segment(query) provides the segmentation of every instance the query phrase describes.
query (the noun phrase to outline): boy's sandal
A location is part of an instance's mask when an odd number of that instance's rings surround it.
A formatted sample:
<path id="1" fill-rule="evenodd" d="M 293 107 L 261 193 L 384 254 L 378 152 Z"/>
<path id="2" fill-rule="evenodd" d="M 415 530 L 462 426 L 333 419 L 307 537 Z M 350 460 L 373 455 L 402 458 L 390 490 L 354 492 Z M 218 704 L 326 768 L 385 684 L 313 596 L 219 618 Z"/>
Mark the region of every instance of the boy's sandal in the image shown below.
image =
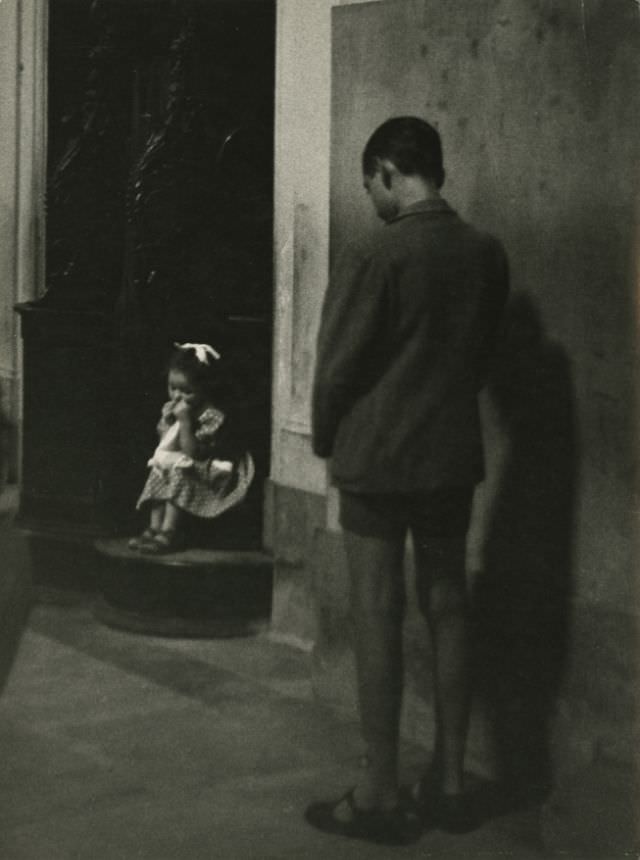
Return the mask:
<path id="1" fill-rule="evenodd" d="M 153 540 L 158 533 L 153 527 L 148 527 L 139 535 L 131 538 L 128 542 L 128 548 L 138 550 L 145 544 Z"/>
<path id="2" fill-rule="evenodd" d="M 478 828 L 482 823 L 482 817 L 474 796 L 466 792 L 452 795 L 447 795 L 436 789 L 432 783 L 422 780 L 408 792 L 407 802 L 426 827 L 438 829 L 451 834 L 462 834 L 470 832 Z"/>
<path id="3" fill-rule="evenodd" d="M 175 529 L 165 530 L 156 532 L 152 539 L 141 544 L 139 550 L 145 554 L 154 555 L 167 554 L 179 551 L 184 545 L 181 533 Z"/>
<path id="4" fill-rule="evenodd" d="M 390 810 L 385 810 L 376 808 L 365 810 L 358 807 L 355 802 L 353 788 L 336 802 L 321 802 L 310 805 L 305 812 L 306 821 L 317 829 L 326 833 L 387 845 L 407 845 L 416 842 L 421 835 L 422 827 L 419 818 L 410 810 L 400 805 Z M 338 808 L 345 803 L 350 816 L 346 821 L 336 816 Z"/>
<path id="5" fill-rule="evenodd" d="M 443 794 L 442 789 L 442 769 L 439 763 L 432 762 L 420 780 L 401 792 L 401 799 L 422 821 L 426 827 L 438 829 L 451 834 L 464 834 L 477 829 L 482 823 L 482 815 L 475 796 L 467 792 L 451 795 Z"/>
<path id="6" fill-rule="evenodd" d="M 440 794 L 431 798 L 430 808 L 424 808 L 423 821 L 428 824 L 438 829 L 451 834 L 463 834 L 471 832 L 481 826 L 482 818 L 472 795 L 467 792 L 453 795 Z"/>
<path id="7" fill-rule="evenodd" d="M 420 779 L 404 791 L 404 796 L 408 803 L 413 805 L 415 809 L 421 812 L 428 809 L 433 799 L 440 795 L 442 783 L 442 767 L 439 762 L 433 761 L 430 763 Z"/>

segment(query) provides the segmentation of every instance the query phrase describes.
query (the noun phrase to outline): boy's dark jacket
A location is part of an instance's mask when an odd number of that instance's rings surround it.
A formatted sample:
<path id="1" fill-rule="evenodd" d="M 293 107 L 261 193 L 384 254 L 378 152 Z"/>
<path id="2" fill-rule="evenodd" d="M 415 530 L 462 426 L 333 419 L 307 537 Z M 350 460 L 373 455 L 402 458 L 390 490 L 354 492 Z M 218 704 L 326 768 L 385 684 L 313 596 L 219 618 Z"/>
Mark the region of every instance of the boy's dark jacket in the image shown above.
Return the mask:
<path id="1" fill-rule="evenodd" d="M 500 242 L 464 223 L 443 199 L 414 203 L 381 229 L 366 248 L 350 249 L 335 268 L 325 297 L 318 340 L 312 404 L 312 445 L 319 457 L 330 457 L 333 482 L 342 489 L 366 493 L 409 492 L 477 483 L 485 474 L 477 395 L 484 382 L 488 362 L 508 292 L 508 267 Z"/>

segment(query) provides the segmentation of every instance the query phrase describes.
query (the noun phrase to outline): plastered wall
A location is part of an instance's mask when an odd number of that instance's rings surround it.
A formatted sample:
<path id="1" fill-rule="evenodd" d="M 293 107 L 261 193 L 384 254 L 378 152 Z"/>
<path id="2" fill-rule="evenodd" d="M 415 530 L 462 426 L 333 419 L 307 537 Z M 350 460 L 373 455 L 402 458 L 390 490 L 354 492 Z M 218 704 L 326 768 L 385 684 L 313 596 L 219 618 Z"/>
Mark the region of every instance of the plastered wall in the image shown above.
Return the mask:
<path id="1" fill-rule="evenodd" d="M 273 465 L 276 578 L 273 629 L 315 644 L 314 683 L 322 698 L 343 704 L 353 699 L 346 570 L 324 466 L 309 454 L 308 413 L 314 338 L 331 255 L 375 220 L 361 188 L 360 152 L 374 125 L 394 114 L 417 113 L 436 123 L 443 136 L 447 172 L 445 195 L 462 216 L 501 237 L 510 258 L 515 299 L 489 391 L 482 396 L 489 476 L 477 496 L 469 558 L 478 689 L 470 749 L 476 762 L 536 779 L 552 767 L 556 775 L 608 758 L 627 763 L 637 756 L 638 586 L 637 402 L 640 134 L 640 9 L 636 0 L 480 0 L 460 5 L 441 0 L 392 0 L 344 6 L 281 0 L 278 36 L 279 87 L 276 181 L 277 362 Z M 429 744 L 429 702 L 423 629 L 408 626 L 406 734 Z"/>
<path id="2" fill-rule="evenodd" d="M 538 318 L 541 342 L 521 346 L 547 367 L 548 379 L 529 371 L 509 381 L 532 389 L 522 394 L 540 402 L 537 414 L 530 415 L 529 449 L 537 454 L 520 474 L 533 493 L 542 492 L 541 477 L 547 474 L 547 495 L 573 490 L 575 596 L 626 609 L 635 603 L 637 440 L 634 419 L 637 324 L 636 307 L 640 157 L 640 9 L 636 3 L 605 0 L 589 3 L 523 0 L 479 0 L 470 8 L 434 0 L 389 0 L 378 8 L 336 10 L 333 42 L 334 72 L 332 204 L 332 251 L 372 218 L 360 190 L 359 151 L 370 129 L 392 114 L 416 113 L 432 120 L 442 133 L 448 177 L 443 192 L 462 216 L 501 237 L 509 255 L 514 293 L 525 295 Z M 490 458 L 503 443 L 505 414 L 499 423 L 487 416 Z M 573 488 L 559 486 L 556 477 L 573 460 Z M 558 412 L 570 408 L 572 425 L 558 425 Z M 506 443 L 517 444 L 528 432 L 522 428 Z M 523 467 L 528 457 L 518 454 Z"/>
<path id="3" fill-rule="evenodd" d="M 447 160 L 446 195 L 463 216 L 502 237 L 510 257 L 514 291 L 530 296 L 547 361 L 563 361 L 564 404 L 573 411 L 561 431 L 541 414 L 539 438 L 547 429 L 546 446 L 538 444 L 538 455 L 554 469 L 562 459 L 560 445 L 569 445 L 574 467 L 571 533 L 576 596 L 625 610 L 636 603 L 637 453 L 634 418 L 637 344 L 638 188 L 640 165 L 640 10 L 634 0 L 598 0 L 588 4 L 543 0 L 488 0 L 452 7 L 441 0 L 393 0 L 335 9 L 332 52 L 331 7 L 339 4 L 282 0 L 279 4 L 276 196 L 277 362 L 273 476 L 278 483 L 311 491 L 326 493 L 325 467 L 308 454 L 308 411 L 315 333 L 328 270 L 330 223 L 335 251 L 341 239 L 373 221 L 359 179 L 359 153 L 369 130 L 389 115 L 410 112 L 429 117 L 442 131 Z M 485 404 L 489 434 L 490 495 L 507 445 L 495 404 Z M 490 513 L 486 509 L 477 515 L 473 566 L 483 564 L 480 534 Z M 562 434 L 554 453 L 553 432 Z M 552 396 L 541 407 L 553 411 Z"/>
<path id="4" fill-rule="evenodd" d="M 13 390 L 15 375 L 15 324 L 12 308 L 16 275 L 16 191 L 17 125 L 17 8 L 16 4 L 0 4 L 0 107 L 0 381 L 3 411 L 13 412 Z"/>
<path id="5" fill-rule="evenodd" d="M 42 291 L 44 266 L 44 166 L 46 154 L 46 38 L 47 0 L 4 0 L 0 5 L 0 380 L 3 412 L 13 429 L 11 436 L 15 441 L 20 417 L 20 346 L 18 321 L 13 309 L 16 302 L 29 300 Z M 8 470 L 15 472 L 17 453 L 13 444 L 7 455 L 12 461 Z"/>
<path id="6" fill-rule="evenodd" d="M 323 494 L 327 487 L 324 463 L 311 456 L 308 442 L 310 389 L 313 369 L 313 353 L 319 313 L 328 275 L 329 257 L 329 185 L 331 86 L 331 8 L 351 3 L 334 0 L 279 0 L 277 8 L 276 133 L 275 190 L 275 269 L 276 291 L 274 403 L 272 477 L 276 483 Z"/>

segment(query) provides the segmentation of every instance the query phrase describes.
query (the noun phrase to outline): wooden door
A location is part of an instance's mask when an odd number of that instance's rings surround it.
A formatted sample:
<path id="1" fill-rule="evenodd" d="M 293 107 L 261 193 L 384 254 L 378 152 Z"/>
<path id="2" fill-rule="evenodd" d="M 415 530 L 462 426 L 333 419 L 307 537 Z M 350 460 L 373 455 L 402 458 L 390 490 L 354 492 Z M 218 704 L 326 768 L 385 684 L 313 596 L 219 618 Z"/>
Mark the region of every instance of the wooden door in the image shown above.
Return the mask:
<path id="1" fill-rule="evenodd" d="M 47 292 L 38 309 L 65 315 L 97 315 L 109 331 L 112 359 L 107 373 L 102 365 L 93 377 L 103 409 L 95 413 L 95 421 L 107 425 L 99 475 L 91 486 L 101 486 L 112 525 L 128 528 L 154 436 L 155 417 L 164 395 L 164 365 L 173 340 L 210 341 L 226 356 L 245 396 L 245 430 L 258 465 L 257 491 L 268 470 L 272 296 L 271 266 L 273 87 L 275 42 L 274 4 L 268 0 L 194 2 L 98 0 L 92 4 L 70 0 L 51 0 L 49 85 L 50 89 L 47 251 Z M 250 532 L 258 533 L 261 504 L 254 504 Z M 78 442 L 70 419 L 66 441 L 70 449 Z M 85 408 L 94 408 L 95 392 L 87 393 Z M 53 388 L 66 382 L 55 376 L 48 381 Z"/>

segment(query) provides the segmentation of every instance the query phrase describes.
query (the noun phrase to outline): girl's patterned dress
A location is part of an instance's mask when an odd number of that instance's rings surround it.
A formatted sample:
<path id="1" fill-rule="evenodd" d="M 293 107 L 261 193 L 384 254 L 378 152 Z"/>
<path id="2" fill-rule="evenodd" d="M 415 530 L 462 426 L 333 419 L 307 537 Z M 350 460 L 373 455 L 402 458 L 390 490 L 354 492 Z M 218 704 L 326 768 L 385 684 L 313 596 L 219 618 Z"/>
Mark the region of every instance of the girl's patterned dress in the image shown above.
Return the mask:
<path id="1" fill-rule="evenodd" d="M 203 459 L 194 459 L 179 452 L 178 436 L 179 426 L 171 414 L 172 403 L 164 403 L 159 426 L 161 440 L 153 456 L 148 462 L 150 472 L 137 504 L 138 510 L 147 502 L 171 502 L 177 507 L 198 517 L 214 518 L 243 500 L 254 477 L 255 469 L 251 455 L 247 452 L 235 460 L 216 459 L 216 436 L 225 419 L 225 414 L 212 407 L 207 407 L 196 419 L 195 437 L 207 451 Z"/>

